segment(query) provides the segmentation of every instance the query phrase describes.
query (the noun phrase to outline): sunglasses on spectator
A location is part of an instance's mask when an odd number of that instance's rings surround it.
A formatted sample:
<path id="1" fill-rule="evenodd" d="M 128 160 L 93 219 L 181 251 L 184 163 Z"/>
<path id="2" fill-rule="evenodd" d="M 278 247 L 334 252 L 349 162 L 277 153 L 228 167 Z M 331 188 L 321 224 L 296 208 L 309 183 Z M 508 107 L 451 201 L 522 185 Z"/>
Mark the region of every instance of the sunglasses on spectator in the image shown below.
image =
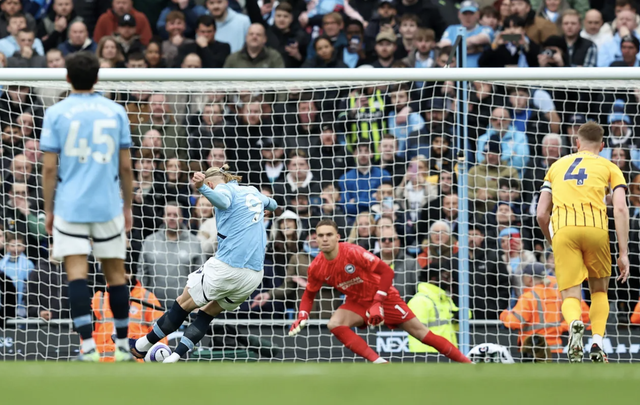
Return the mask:
<path id="1" fill-rule="evenodd" d="M 380 242 L 383 243 L 391 243 L 395 241 L 395 238 L 387 237 L 383 238 L 380 238 Z"/>

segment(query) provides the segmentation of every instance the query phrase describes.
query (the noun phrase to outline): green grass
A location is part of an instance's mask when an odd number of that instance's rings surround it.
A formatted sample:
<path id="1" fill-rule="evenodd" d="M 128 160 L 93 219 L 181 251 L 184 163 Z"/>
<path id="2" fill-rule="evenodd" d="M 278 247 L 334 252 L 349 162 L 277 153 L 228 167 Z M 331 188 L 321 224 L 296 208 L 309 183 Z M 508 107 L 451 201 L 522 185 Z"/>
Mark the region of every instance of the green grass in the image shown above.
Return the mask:
<path id="1" fill-rule="evenodd" d="M 241 363 L 184 363 L 173 365 L 151 364 L 91 364 L 40 362 L 0 362 L 0 403 L 10 405 L 34 404 L 133 405 L 191 404 L 204 405 L 258 405 L 281 404 L 316 405 L 367 405 L 371 404 L 408 405 L 506 404 L 515 405 L 571 405 L 637 403 L 640 366 L 627 364 L 592 365 L 546 364 L 493 365 L 407 364 L 374 365 L 370 364 L 288 363 Z"/>

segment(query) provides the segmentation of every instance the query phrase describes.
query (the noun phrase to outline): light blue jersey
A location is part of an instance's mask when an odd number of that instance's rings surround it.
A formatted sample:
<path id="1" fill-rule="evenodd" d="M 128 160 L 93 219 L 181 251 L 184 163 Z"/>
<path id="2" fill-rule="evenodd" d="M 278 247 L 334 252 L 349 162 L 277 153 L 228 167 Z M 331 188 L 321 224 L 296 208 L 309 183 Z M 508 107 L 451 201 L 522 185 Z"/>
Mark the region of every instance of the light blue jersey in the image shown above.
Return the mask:
<path id="1" fill-rule="evenodd" d="M 240 186 L 237 182 L 233 181 L 228 183 L 219 185 L 213 190 L 204 184 L 199 190 L 214 206 L 218 235 L 218 249 L 216 255 L 217 259 L 230 266 L 238 268 L 246 268 L 260 272 L 263 268 L 267 238 L 264 222 L 264 209 L 272 211 L 277 208 L 277 203 L 272 199 L 261 194 L 255 187 Z"/>
<path id="2" fill-rule="evenodd" d="M 54 214 L 68 222 L 77 223 L 89 223 L 108 222 L 122 213 L 122 203 L 119 178 L 119 150 L 131 148 L 131 137 L 127 115 L 123 107 L 99 94 L 72 94 L 67 98 L 49 108 L 45 114 L 40 143 L 41 150 L 59 154 L 58 184 L 55 197 Z"/>
<path id="3" fill-rule="evenodd" d="M 494 32 L 492 28 L 483 26 L 477 24 L 474 28 L 466 31 L 466 38 L 473 37 L 480 34 L 486 34 L 489 38 L 489 44 L 482 46 L 476 46 L 469 50 L 467 57 L 467 67 L 478 67 L 478 62 L 483 50 L 494 40 Z M 459 25 L 452 25 L 448 27 L 443 34 L 442 40 L 448 39 L 453 44 L 457 36 L 457 30 L 462 26 L 458 24 Z"/>

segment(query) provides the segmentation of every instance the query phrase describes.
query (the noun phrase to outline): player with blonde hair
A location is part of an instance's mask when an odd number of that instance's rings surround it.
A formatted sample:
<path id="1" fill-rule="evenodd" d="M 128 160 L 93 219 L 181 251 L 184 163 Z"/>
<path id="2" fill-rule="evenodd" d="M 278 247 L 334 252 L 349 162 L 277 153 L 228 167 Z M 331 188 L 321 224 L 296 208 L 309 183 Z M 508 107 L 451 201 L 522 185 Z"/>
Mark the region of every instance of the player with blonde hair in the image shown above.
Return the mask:
<path id="1" fill-rule="evenodd" d="M 263 219 L 265 210 L 274 211 L 277 207 L 276 201 L 261 194 L 255 187 L 238 185 L 242 177 L 229 173 L 229 165 L 209 168 L 205 173 L 197 172 L 192 179 L 194 186 L 214 205 L 218 237 L 218 249 L 215 257 L 210 258 L 200 269 L 190 275 L 183 293 L 176 300 L 171 308 L 156 323 L 150 333 L 131 344 L 131 353 L 138 358 L 144 358 L 146 352 L 157 342 L 179 328 L 191 312 L 200 307 L 196 319 L 186 330 L 177 348 L 163 363 L 175 363 L 203 338 L 213 318 L 224 311 L 232 311 L 248 298 L 261 283 L 263 276 L 263 267 L 267 237 Z"/>
<path id="2" fill-rule="evenodd" d="M 562 312 L 566 322 L 570 324 L 570 334 L 568 356 L 571 362 L 582 362 L 584 356 L 583 337 L 585 327 L 581 319 L 581 284 L 588 278 L 592 301 L 589 314 L 592 328 L 593 342 L 590 352 L 591 362 L 609 362 L 602 346 L 609 312 L 609 303 L 607 294 L 612 265 L 610 251 L 607 210 L 605 195 L 612 189 L 613 197 L 614 215 L 618 246 L 618 256 L 619 280 L 625 284 L 629 274 L 628 242 L 629 228 L 629 213 L 626 200 L 626 183 L 623 174 L 616 165 L 597 154 L 604 148 L 602 127 L 593 121 L 580 126 L 577 142 L 578 152 L 561 158 L 550 167 L 544 180 L 537 209 L 537 220 L 548 242 L 552 245 L 555 259 L 557 282 L 563 299 Z"/>

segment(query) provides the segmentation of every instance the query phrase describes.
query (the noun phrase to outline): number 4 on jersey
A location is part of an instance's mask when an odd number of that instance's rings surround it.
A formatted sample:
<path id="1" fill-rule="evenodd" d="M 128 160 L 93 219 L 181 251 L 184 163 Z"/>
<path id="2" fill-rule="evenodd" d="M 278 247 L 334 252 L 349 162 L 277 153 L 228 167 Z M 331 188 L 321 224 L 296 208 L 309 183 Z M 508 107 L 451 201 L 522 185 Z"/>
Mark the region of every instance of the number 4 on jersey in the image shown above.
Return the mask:
<path id="1" fill-rule="evenodd" d="M 564 181 L 573 180 L 577 180 L 577 186 L 581 186 L 584 185 L 584 181 L 588 178 L 585 168 L 580 168 L 575 174 L 574 172 L 577 166 L 582 162 L 583 158 L 576 158 L 567 171 L 564 176 Z"/>

